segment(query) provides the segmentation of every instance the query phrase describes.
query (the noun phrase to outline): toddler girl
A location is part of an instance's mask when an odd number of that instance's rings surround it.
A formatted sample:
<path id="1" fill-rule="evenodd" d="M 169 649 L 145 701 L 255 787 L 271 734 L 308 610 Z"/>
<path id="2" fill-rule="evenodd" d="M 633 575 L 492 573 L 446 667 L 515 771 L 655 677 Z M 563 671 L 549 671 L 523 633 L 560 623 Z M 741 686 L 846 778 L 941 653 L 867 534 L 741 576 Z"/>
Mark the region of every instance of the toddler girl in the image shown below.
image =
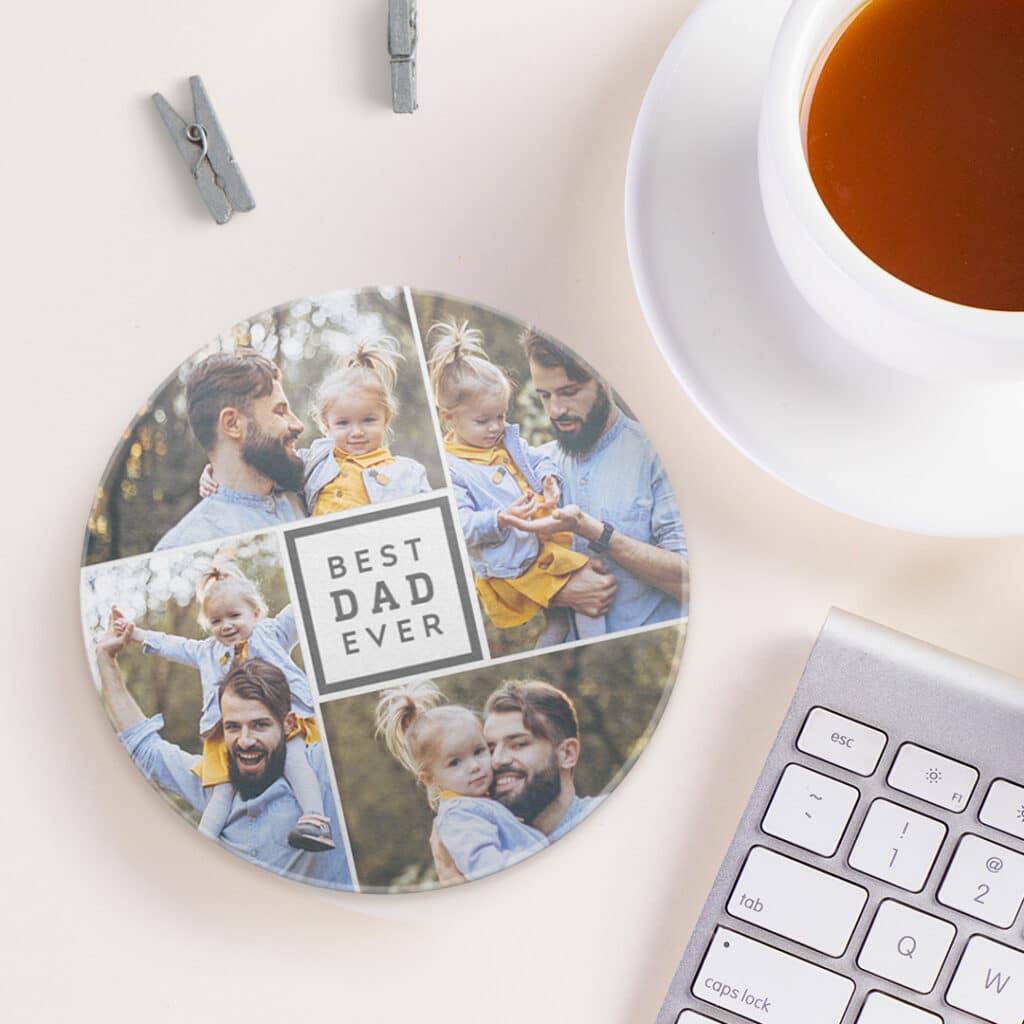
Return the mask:
<path id="1" fill-rule="evenodd" d="M 490 754 L 478 717 L 466 707 L 440 704 L 444 697 L 431 681 L 422 681 L 386 691 L 378 702 L 376 715 L 377 735 L 383 737 L 388 750 L 424 786 L 431 807 L 436 813 L 436 831 L 461 874 L 468 880 L 501 870 L 548 845 L 544 834 L 520 821 L 507 807 L 488 797 L 492 776 Z"/>
<path id="2" fill-rule="evenodd" d="M 385 337 L 360 342 L 339 369 L 323 380 L 315 399 L 315 415 L 324 436 L 299 453 L 305 461 L 304 495 L 310 515 L 320 515 L 432 491 L 423 466 L 411 458 L 393 455 L 385 442 L 398 405 L 395 389 L 398 362 L 402 357 L 393 338 Z"/>
<path id="3" fill-rule="evenodd" d="M 317 389 L 313 412 L 324 436 L 297 453 L 305 464 L 303 493 L 308 514 L 316 516 L 432 491 L 423 465 L 410 458 L 393 455 L 386 444 L 392 420 L 399 410 L 395 391 L 398 361 L 403 358 L 394 339 L 387 336 L 361 341 L 337 370 L 330 374 Z M 206 497 L 218 489 L 208 465 L 200 481 L 200 495 Z"/>
<path id="4" fill-rule="evenodd" d="M 305 755 L 304 745 L 319 741 L 319 730 L 314 715 L 308 681 L 289 655 L 297 640 L 295 617 L 289 604 L 275 618 L 268 618 L 266 605 L 255 586 L 238 569 L 213 567 L 202 576 L 195 592 L 200 609 L 199 624 L 211 635 L 205 640 L 196 640 L 132 626 L 129 639 L 142 643 L 144 651 L 199 669 L 204 705 L 198 729 L 203 740 L 202 758 L 193 770 L 202 780 L 203 786 L 212 789 L 199 825 L 200 832 L 216 840 L 229 818 L 236 790 L 230 778 L 219 704 L 219 683 L 235 663 L 258 657 L 282 669 L 287 679 L 298 724 L 286 740 L 284 774 L 302 811 L 301 821 L 288 834 L 289 846 L 316 852 L 334 848 L 329 819 L 325 815 L 319 782 Z"/>
<path id="5" fill-rule="evenodd" d="M 426 338 L 436 338 L 429 360 L 430 380 L 446 435 L 444 441 L 455 497 L 482 607 L 494 625 L 506 629 L 525 623 L 542 609 L 547 623 L 536 644 L 537 648 L 564 641 L 570 627 L 569 609 L 552 607 L 552 601 L 572 574 L 590 561 L 586 555 L 572 550 L 572 533 L 558 533 L 541 537 L 515 527 L 508 519 L 544 515 L 559 503 L 560 493 L 554 461 L 540 449 L 527 446 L 520 436 L 518 425 L 505 421 L 514 386 L 506 374 L 486 357 L 478 330 L 454 322 L 431 325 Z M 603 616 L 593 617 L 575 613 L 578 637 L 602 635 L 606 630 Z"/>

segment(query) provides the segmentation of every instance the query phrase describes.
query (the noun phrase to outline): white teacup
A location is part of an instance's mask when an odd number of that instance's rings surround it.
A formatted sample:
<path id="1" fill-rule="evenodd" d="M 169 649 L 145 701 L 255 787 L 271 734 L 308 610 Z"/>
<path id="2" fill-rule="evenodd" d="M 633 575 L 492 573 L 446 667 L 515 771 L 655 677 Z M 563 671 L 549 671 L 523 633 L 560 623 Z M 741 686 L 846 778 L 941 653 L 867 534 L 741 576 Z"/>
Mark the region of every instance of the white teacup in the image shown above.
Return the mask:
<path id="1" fill-rule="evenodd" d="M 795 0 L 785 17 L 772 54 L 760 117 L 758 146 L 759 176 L 763 207 L 774 243 L 791 278 L 808 303 L 834 330 L 879 360 L 916 375 L 945 378 L 1008 379 L 1024 377 L 1024 312 L 975 308 L 939 298 L 903 282 L 867 257 L 842 231 L 822 201 L 812 179 L 806 157 L 802 109 L 809 85 L 831 45 L 854 15 L 864 6 L 864 0 Z"/>

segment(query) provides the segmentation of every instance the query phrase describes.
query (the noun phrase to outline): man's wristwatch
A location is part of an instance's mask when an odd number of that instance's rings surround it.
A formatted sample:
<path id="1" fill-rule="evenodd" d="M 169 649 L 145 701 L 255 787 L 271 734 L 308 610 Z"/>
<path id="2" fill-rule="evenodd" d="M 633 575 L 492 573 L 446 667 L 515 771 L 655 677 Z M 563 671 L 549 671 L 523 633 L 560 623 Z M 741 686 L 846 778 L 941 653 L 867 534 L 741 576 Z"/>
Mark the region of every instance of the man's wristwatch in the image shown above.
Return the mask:
<path id="1" fill-rule="evenodd" d="M 588 549 L 596 553 L 602 554 L 608 552 L 610 540 L 615 531 L 613 526 L 602 520 L 603 531 L 599 537 L 589 542 Z"/>

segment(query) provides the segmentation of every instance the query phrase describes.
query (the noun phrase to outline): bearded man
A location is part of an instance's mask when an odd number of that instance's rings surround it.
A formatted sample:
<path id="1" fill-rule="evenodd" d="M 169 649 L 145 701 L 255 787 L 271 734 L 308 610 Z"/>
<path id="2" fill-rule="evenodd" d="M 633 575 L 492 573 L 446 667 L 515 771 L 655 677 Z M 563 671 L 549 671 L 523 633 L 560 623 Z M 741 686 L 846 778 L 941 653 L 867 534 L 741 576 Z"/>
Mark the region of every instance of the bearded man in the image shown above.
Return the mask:
<path id="1" fill-rule="evenodd" d="M 290 877 L 345 889 L 353 887 L 346 855 L 340 847 L 318 853 L 289 846 L 288 835 L 297 822 L 311 824 L 324 820 L 315 815 L 298 816 L 303 813 L 283 773 L 286 737 L 295 724 L 288 684 L 281 669 L 255 657 L 235 665 L 220 683 L 220 705 L 230 776 L 236 790 L 231 810 L 218 841 L 244 859 Z M 123 746 L 146 777 L 165 790 L 181 797 L 201 814 L 209 796 L 195 770 L 200 758 L 162 738 L 163 716 L 146 717 L 125 684 L 117 659 L 127 643 L 129 624 L 115 611 L 105 634 L 96 645 L 96 661 L 103 698 Z M 305 755 L 319 783 L 324 810 L 334 835 L 342 836 L 331 787 L 329 766 L 321 743 L 306 746 Z"/>
<path id="2" fill-rule="evenodd" d="M 574 777 L 581 750 L 577 712 L 569 696 L 545 681 L 513 681 L 505 683 L 490 695 L 485 705 L 483 729 L 491 754 L 492 783 L 489 795 L 526 823 L 544 833 L 550 842 L 558 840 L 574 827 L 601 802 L 601 797 L 578 796 Z M 435 828 L 431 838 L 431 847 L 439 879 L 445 885 L 465 881 L 438 836 Z"/>
<path id="3" fill-rule="evenodd" d="M 205 359 L 192 370 L 186 382 L 187 413 L 192 432 L 204 450 L 220 487 L 190 510 L 156 545 L 156 550 L 177 547 L 274 526 L 304 518 L 305 512 L 300 495 L 304 466 L 294 447 L 304 427 L 293 413 L 282 388 L 280 370 L 271 361 L 259 355 L 217 353 Z"/>
<path id="4" fill-rule="evenodd" d="M 520 340 L 528 360 L 533 387 L 550 419 L 555 438 L 548 447 L 559 469 L 563 506 L 540 520 L 508 520 L 520 529 L 541 534 L 572 530 L 574 549 L 591 554 L 616 583 L 613 600 L 605 613 L 607 633 L 683 618 L 688 614 L 689 580 L 687 544 L 675 498 L 662 465 L 643 429 L 617 406 L 608 384 L 563 345 L 533 331 L 527 331 Z"/>

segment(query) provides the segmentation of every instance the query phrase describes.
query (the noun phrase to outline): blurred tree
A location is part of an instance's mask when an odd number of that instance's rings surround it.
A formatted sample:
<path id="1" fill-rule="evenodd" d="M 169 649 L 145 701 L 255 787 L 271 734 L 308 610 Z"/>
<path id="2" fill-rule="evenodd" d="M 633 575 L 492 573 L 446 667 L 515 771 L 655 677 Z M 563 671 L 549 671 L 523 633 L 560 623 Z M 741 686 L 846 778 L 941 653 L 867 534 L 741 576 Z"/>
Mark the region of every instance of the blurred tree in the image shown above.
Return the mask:
<path id="1" fill-rule="evenodd" d="M 579 717 L 582 753 L 575 780 L 580 796 L 611 792 L 644 748 L 675 682 L 686 627 L 672 626 L 491 666 L 436 679 L 447 700 L 480 711 L 490 693 L 508 679 L 543 679 L 565 691 L 575 703 Z M 322 705 L 323 718 L 361 889 L 384 890 L 437 884 L 428 844 L 433 819 L 422 789 L 374 737 L 374 715 L 380 692 L 339 699 Z"/>

